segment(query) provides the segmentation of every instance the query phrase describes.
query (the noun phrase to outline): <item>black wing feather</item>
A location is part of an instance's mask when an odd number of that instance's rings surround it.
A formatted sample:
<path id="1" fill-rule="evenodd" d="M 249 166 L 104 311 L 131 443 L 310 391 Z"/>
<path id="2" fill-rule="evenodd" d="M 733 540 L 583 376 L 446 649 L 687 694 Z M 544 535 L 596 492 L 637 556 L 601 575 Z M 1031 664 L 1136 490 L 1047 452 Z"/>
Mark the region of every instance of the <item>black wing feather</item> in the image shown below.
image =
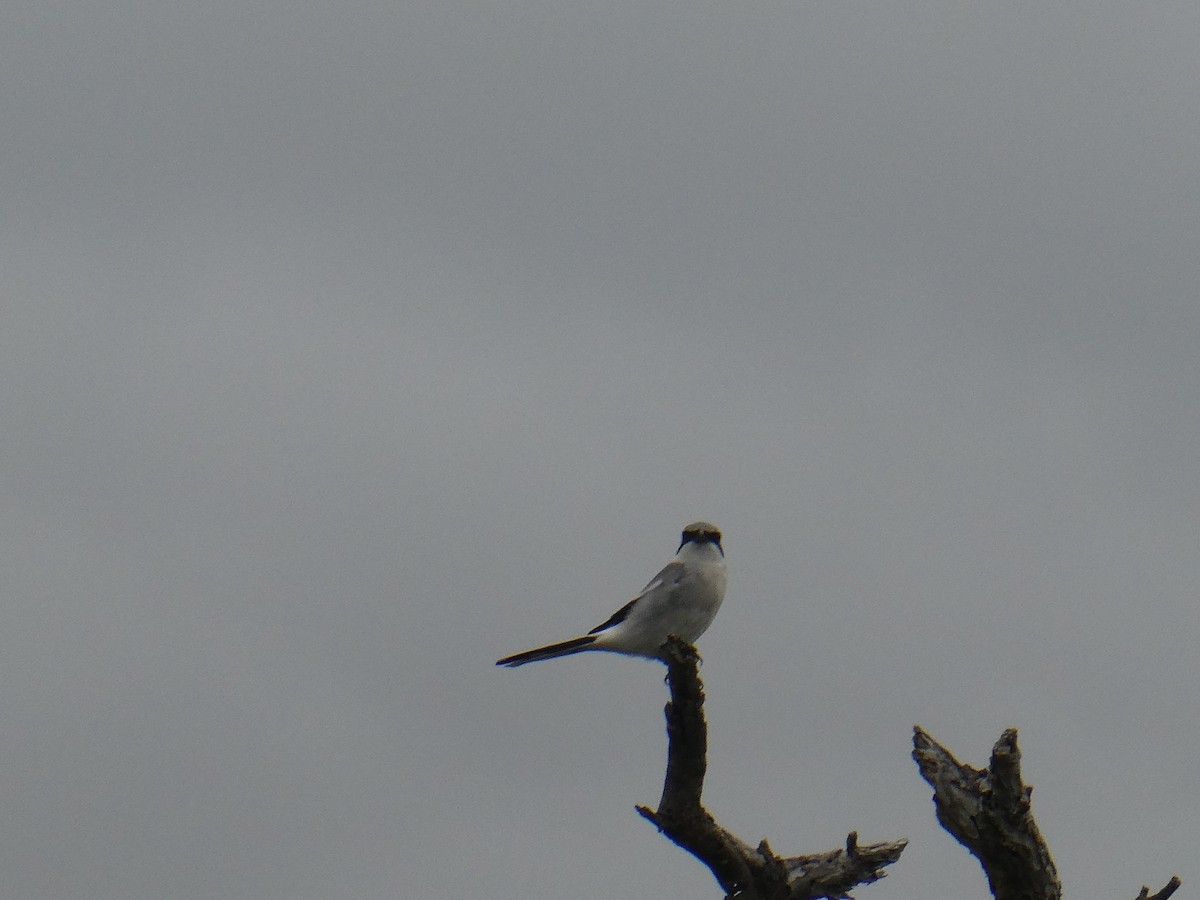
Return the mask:
<path id="1" fill-rule="evenodd" d="M 628 617 L 630 611 L 639 598 L 634 598 L 622 607 L 607 620 L 600 625 L 590 630 L 588 634 L 595 634 L 606 629 L 622 622 Z"/>
<path id="2" fill-rule="evenodd" d="M 588 634 L 595 634 L 618 624 L 626 620 L 635 604 L 649 591 L 660 584 L 668 582 L 672 585 L 678 583 L 683 573 L 683 565 L 677 561 L 672 561 L 659 572 L 643 589 L 639 594 L 622 607 L 605 622 L 588 632 Z"/>

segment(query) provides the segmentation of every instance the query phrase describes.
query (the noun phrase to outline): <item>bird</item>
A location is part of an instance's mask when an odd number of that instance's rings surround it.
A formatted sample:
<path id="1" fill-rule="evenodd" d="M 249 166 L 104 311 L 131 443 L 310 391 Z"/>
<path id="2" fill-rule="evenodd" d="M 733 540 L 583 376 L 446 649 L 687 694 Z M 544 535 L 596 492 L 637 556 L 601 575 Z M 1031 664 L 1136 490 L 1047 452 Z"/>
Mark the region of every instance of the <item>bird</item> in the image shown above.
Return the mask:
<path id="1" fill-rule="evenodd" d="M 667 637 L 672 634 L 691 644 L 711 625 L 725 596 L 727 576 L 721 531 L 708 521 L 695 521 L 684 527 L 676 555 L 638 594 L 604 622 L 584 635 L 522 652 L 498 660 L 496 665 L 512 667 L 587 651 L 603 651 L 662 660 Z"/>

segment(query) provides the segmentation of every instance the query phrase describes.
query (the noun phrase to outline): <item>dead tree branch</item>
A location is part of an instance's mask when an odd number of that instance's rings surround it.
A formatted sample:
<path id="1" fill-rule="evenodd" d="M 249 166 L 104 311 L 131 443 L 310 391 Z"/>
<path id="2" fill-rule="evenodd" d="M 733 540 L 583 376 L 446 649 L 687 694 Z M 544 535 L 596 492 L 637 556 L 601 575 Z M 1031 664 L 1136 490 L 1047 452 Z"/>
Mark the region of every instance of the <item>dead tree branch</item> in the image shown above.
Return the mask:
<path id="1" fill-rule="evenodd" d="M 932 786 L 938 823 L 980 861 L 995 900 L 1061 900 L 1062 888 L 1049 850 L 1037 827 L 1031 811 L 1032 788 L 1022 782 L 1016 729 L 1007 729 L 994 746 L 988 769 L 977 769 L 960 762 L 918 725 L 914 730 L 913 757 L 923 778 Z M 1182 883 L 1176 876 L 1152 898 L 1145 886 L 1136 900 L 1167 900 Z"/>
<path id="2" fill-rule="evenodd" d="M 1173 876 L 1164 888 L 1150 896 L 1148 886 L 1143 886 L 1138 896 L 1137 900 L 1166 900 L 1181 886 L 1182 882 L 1178 876 Z"/>
<path id="3" fill-rule="evenodd" d="M 669 638 L 665 654 L 671 698 L 665 709 L 669 744 L 666 776 L 658 810 L 639 805 L 638 812 L 658 827 L 668 838 L 706 864 L 729 897 L 741 900 L 815 900 L 819 898 L 844 898 L 852 887 L 880 880 L 885 874 L 882 868 L 896 862 L 907 844 L 905 840 L 859 846 L 854 832 L 848 837 L 845 847 L 827 853 L 781 858 L 774 853 L 764 839 L 755 849 L 720 826 L 700 803 L 706 767 L 706 724 L 703 712 L 704 693 L 698 672 L 698 657 L 693 647 L 675 638 Z"/>
<path id="4" fill-rule="evenodd" d="M 992 894 L 998 900 L 1060 900 L 1062 892 L 1056 869 L 1030 811 L 1031 788 L 1023 785 L 1020 774 L 1020 755 L 1017 745 L 1015 728 L 1005 731 L 994 747 L 989 768 L 983 771 L 963 764 L 918 726 L 914 731 L 914 758 L 922 776 L 934 789 L 934 803 L 939 823 L 978 859 L 988 879 Z"/>

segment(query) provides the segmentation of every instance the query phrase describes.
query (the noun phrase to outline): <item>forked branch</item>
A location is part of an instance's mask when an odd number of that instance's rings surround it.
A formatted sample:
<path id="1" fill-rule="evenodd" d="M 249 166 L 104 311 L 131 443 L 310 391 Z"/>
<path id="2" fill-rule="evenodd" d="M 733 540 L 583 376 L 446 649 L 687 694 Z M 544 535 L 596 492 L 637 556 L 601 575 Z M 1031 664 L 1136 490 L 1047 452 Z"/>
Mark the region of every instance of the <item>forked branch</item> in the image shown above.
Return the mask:
<path id="1" fill-rule="evenodd" d="M 701 798 L 706 767 L 706 724 L 703 712 L 704 695 L 698 672 L 698 656 L 692 646 L 675 638 L 669 638 L 665 651 L 671 700 L 665 708 L 669 743 L 666 777 L 657 811 L 640 805 L 637 811 L 658 827 L 663 834 L 707 865 L 729 898 L 741 900 L 810 900 L 846 897 L 851 888 L 884 878 L 883 868 L 896 862 L 907 844 L 905 840 L 859 846 L 856 833 L 849 835 L 844 847 L 824 853 L 779 858 L 764 840 L 754 848 L 719 825 L 702 805 Z"/>
<path id="2" fill-rule="evenodd" d="M 1181 886 L 1182 882 L 1178 876 L 1172 876 L 1168 883 L 1159 891 L 1150 896 L 1148 886 L 1143 886 L 1138 896 L 1137 900 L 1167 900 Z"/>
<path id="3" fill-rule="evenodd" d="M 919 726 L 914 729 L 913 757 L 923 778 L 933 787 L 937 821 L 980 861 L 995 900 L 1061 900 L 1062 887 L 1047 846 L 1038 829 L 1031 810 L 1032 787 L 1023 784 L 1016 729 L 1007 729 L 995 744 L 988 769 L 978 769 L 962 763 Z M 1176 876 L 1153 897 L 1145 886 L 1136 900 L 1167 900 L 1182 883 Z"/>

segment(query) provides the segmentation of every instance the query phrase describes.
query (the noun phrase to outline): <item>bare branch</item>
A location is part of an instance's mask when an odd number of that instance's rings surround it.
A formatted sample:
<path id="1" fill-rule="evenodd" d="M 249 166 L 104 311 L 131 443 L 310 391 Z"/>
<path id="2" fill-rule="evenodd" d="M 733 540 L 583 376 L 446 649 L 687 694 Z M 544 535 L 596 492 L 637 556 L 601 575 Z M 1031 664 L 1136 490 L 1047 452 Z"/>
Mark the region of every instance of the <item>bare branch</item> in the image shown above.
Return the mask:
<path id="1" fill-rule="evenodd" d="M 793 897 L 847 897 L 849 891 L 857 885 L 871 883 L 886 876 L 882 869 L 898 860 L 907 843 L 903 840 L 861 846 L 857 844 L 857 833 L 853 832 L 847 837 L 846 847 L 824 853 L 785 858 L 783 862 L 788 870 Z"/>
<path id="2" fill-rule="evenodd" d="M 914 728 L 913 755 L 923 778 L 934 788 L 934 801 L 938 822 L 978 859 L 987 877 L 995 900 L 1061 900 L 1062 890 L 1052 858 L 1031 813 L 1032 787 L 1023 785 L 1016 729 L 1007 729 L 994 746 L 989 766 L 985 771 L 960 763 L 949 751 L 918 726 Z M 1136 900 L 1167 900 L 1182 884 L 1176 876 L 1153 897 L 1145 886 Z"/>
<path id="3" fill-rule="evenodd" d="M 1138 896 L 1137 900 L 1167 900 L 1181 886 L 1182 882 L 1178 876 L 1172 876 L 1166 886 L 1157 893 L 1150 895 L 1148 886 L 1143 886 Z"/>
<path id="4" fill-rule="evenodd" d="M 1020 756 L 1015 729 L 1007 729 L 995 744 L 988 770 L 979 770 L 961 763 L 945 748 L 918 726 L 914 730 L 914 757 L 923 778 L 934 788 L 934 802 L 939 823 L 981 862 L 995 900 L 1061 900 L 1062 890 L 1053 861 L 1030 811 L 1031 788 L 1023 784 L 1020 773 Z"/>
<path id="5" fill-rule="evenodd" d="M 904 840 L 859 847 L 856 834 L 851 834 L 844 848 L 821 854 L 779 858 L 764 839 L 755 849 L 717 824 L 700 802 L 706 768 L 706 724 L 703 713 L 704 695 L 698 672 L 699 657 L 693 647 L 672 636 L 664 649 L 672 700 L 665 707 L 669 742 L 667 770 L 658 811 L 639 805 L 638 812 L 658 827 L 668 838 L 706 864 L 729 897 L 741 900 L 810 900 L 845 897 L 852 887 L 873 882 L 885 876 L 882 868 L 897 861 L 906 844 Z"/>

